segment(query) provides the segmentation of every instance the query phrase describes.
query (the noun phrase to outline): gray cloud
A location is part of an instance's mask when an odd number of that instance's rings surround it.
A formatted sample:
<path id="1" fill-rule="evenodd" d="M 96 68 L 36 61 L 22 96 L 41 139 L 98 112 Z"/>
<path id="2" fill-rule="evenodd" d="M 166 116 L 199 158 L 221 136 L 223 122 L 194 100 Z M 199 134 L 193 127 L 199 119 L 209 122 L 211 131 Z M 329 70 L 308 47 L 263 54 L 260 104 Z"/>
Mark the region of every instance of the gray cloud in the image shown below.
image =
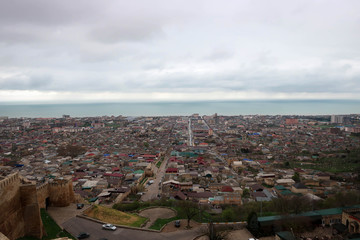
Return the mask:
<path id="1" fill-rule="evenodd" d="M 17 76 L 13 76 L 0 78 L 0 89 L 5 90 L 33 90 L 46 89 L 52 82 L 52 78 L 49 76 L 34 76 L 30 77 L 26 75 L 19 75 Z"/>
<path id="2" fill-rule="evenodd" d="M 347 0 L 345 5 L 334 1 L 271 1 L 230 1 L 226 3 L 219 1 L 194 1 L 190 6 L 181 1 L 138 1 L 134 2 L 111 0 L 105 3 L 93 0 L 67 1 L 49 1 L 45 0 L 23 1 L 0 1 L 0 90 L 30 90 L 64 92 L 106 91 L 124 93 L 146 93 L 159 92 L 166 93 L 209 92 L 220 91 L 224 93 L 238 91 L 256 91 L 270 94 L 283 93 L 295 94 L 300 93 L 327 93 L 342 94 L 359 92 L 360 82 L 360 30 L 359 14 L 360 2 L 355 0 Z"/>
<path id="3" fill-rule="evenodd" d="M 154 37 L 162 35 L 162 30 L 160 25 L 142 20 L 134 20 L 136 21 L 131 21 L 112 23 L 108 25 L 101 26 L 94 29 L 90 32 L 90 38 L 100 42 L 110 44 L 117 43 L 123 41 L 134 41 L 138 42 L 150 39 Z"/>

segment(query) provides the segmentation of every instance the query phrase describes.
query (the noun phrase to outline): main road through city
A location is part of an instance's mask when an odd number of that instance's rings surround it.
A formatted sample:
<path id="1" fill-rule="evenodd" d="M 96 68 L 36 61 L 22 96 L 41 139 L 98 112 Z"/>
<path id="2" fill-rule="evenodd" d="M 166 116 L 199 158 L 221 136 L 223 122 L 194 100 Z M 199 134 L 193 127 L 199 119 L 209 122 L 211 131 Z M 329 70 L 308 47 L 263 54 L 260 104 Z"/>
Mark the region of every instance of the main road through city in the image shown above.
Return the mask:
<path id="1" fill-rule="evenodd" d="M 190 230 L 181 230 L 173 232 L 168 233 L 164 233 L 154 232 L 132 229 L 122 228 L 118 228 L 114 231 L 102 229 L 102 224 L 86 219 L 77 217 L 73 217 L 67 221 L 63 225 L 64 229 L 74 236 L 76 236 L 81 232 L 85 232 L 90 234 L 89 240 L 98 240 L 101 238 L 105 238 L 109 240 L 166 240 L 164 239 L 179 240 L 194 239 L 196 236 L 201 235 L 199 228 L 197 228 Z"/>
<path id="2" fill-rule="evenodd" d="M 160 194 L 161 188 L 161 181 L 163 180 L 165 173 L 165 168 L 170 154 L 170 150 L 168 149 L 165 154 L 164 157 L 164 159 L 159 169 L 156 168 L 154 169 L 157 169 L 157 172 L 155 173 L 156 177 L 154 180 L 153 184 L 152 184 L 147 187 L 147 191 L 145 193 L 141 198 L 142 201 L 149 201 L 153 199 L 157 199 Z"/>
<path id="3" fill-rule="evenodd" d="M 193 141 L 192 127 L 191 124 L 191 117 L 189 117 L 188 132 L 189 130 L 189 146 L 194 146 Z"/>

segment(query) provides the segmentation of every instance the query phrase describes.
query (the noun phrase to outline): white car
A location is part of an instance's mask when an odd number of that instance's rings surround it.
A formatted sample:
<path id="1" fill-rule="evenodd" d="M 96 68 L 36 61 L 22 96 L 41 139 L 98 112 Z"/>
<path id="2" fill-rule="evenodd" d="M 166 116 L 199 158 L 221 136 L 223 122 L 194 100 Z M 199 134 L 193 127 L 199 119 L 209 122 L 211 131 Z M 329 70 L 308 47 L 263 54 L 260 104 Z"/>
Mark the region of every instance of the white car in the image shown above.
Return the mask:
<path id="1" fill-rule="evenodd" d="M 116 226 L 115 226 L 111 224 L 106 224 L 102 225 L 102 228 L 107 230 L 111 230 L 115 231 L 116 230 Z"/>

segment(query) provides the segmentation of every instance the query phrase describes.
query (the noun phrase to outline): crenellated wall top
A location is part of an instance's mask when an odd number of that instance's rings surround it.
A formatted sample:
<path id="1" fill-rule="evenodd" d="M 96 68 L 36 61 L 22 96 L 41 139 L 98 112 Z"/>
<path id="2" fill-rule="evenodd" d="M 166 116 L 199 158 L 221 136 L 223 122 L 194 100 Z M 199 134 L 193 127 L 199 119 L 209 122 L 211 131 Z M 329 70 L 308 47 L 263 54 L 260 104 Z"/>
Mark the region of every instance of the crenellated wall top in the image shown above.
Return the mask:
<path id="1" fill-rule="evenodd" d="M 9 175 L 5 178 L 1 180 L 0 181 L 0 189 L 6 188 L 8 185 L 12 185 L 15 182 L 20 182 L 19 175 L 19 173 L 17 172 Z"/>

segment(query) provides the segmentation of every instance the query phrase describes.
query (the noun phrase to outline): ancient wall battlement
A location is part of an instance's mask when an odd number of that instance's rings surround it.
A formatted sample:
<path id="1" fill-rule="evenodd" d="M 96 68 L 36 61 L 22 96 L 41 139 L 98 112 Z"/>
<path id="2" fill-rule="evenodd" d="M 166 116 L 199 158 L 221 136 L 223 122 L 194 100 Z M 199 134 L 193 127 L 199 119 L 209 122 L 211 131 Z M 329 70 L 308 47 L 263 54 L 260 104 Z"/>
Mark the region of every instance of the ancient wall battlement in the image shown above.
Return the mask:
<path id="1" fill-rule="evenodd" d="M 42 184 L 37 186 L 36 189 L 39 190 L 44 189 L 42 188 L 47 188 L 48 186 L 48 182 L 44 182 L 46 183 L 42 183 Z"/>
<path id="2" fill-rule="evenodd" d="M 20 181 L 18 172 L 14 173 L 8 176 L 4 179 L 0 180 L 0 190 L 5 188 L 9 185 L 14 183 L 16 181 Z"/>
<path id="3" fill-rule="evenodd" d="M 47 206 L 56 206 L 58 207 L 67 206 L 72 202 L 74 202 L 74 193 L 71 178 L 56 179 L 51 182 L 46 182 L 38 186 L 34 183 L 21 178 L 21 176 L 17 173 L 9 175 L 4 179 L 0 180 L 0 231 L 4 234 L 11 240 L 24 236 L 33 236 L 39 238 L 41 238 L 43 234 L 43 230 L 40 212 L 40 208 L 47 208 Z"/>

